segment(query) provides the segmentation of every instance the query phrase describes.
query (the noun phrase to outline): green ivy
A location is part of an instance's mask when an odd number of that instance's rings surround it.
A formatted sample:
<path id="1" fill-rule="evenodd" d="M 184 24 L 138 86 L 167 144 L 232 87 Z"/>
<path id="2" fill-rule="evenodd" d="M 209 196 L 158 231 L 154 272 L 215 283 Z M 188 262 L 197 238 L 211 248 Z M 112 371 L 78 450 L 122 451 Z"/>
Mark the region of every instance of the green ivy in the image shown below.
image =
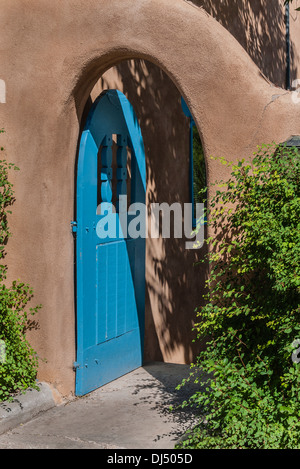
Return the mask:
<path id="1" fill-rule="evenodd" d="M 11 212 L 10 208 L 14 202 L 14 193 L 12 184 L 8 179 L 9 171 L 19 169 L 13 164 L 8 162 L 4 159 L 0 159 L 0 258 L 1 262 L 0 267 L 0 383 L 0 401 L 10 399 L 13 395 L 30 387 L 36 387 L 36 379 L 38 364 L 38 357 L 26 338 L 26 331 L 35 324 L 30 317 L 36 313 L 40 307 L 30 308 L 28 313 L 26 308 L 33 295 L 33 292 L 29 285 L 19 281 L 13 281 L 9 287 L 7 284 L 7 267 L 4 263 L 5 253 L 5 247 L 11 234 L 8 224 L 8 216 Z M 0 133 L 4 133 L 1 129 Z M 3 146 L 0 150 L 3 151 Z"/>
<path id="2" fill-rule="evenodd" d="M 231 168 L 231 176 L 228 181 L 219 183 L 209 209 L 208 220 L 213 235 L 207 240 L 209 251 L 204 261 L 209 263 L 209 274 L 205 306 L 196 311 L 198 320 L 195 329 L 199 340 L 207 339 L 207 347 L 200 354 L 192 366 L 190 380 L 196 376 L 202 386 L 184 405 L 198 408 L 201 416 L 198 425 L 181 445 L 187 448 L 210 448 L 277 449 L 300 448 L 300 364 L 291 358 L 295 348 L 295 341 L 300 338 L 300 155 L 297 149 L 279 145 L 263 145 L 249 164 L 243 160 L 235 165 L 221 158 L 221 163 Z"/>

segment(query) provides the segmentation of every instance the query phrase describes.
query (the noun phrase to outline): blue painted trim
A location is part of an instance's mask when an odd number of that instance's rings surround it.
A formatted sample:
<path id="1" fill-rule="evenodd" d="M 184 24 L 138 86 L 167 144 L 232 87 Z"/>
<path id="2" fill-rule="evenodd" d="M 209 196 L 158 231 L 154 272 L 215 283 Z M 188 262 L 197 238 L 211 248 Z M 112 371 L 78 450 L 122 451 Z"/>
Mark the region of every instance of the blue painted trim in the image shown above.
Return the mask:
<path id="1" fill-rule="evenodd" d="M 196 228 L 195 208 L 194 195 L 194 172 L 193 149 L 193 128 L 195 125 L 195 123 L 191 113 L 183 97 L 181 97 L 181 103 L 182 109 L 184 113 L 189 119 L 189 180 L 190 202 L 192 205 L 192 229 Z"/>
<path id="2" fill-rule="evenodd" d="M 192 226 L 194 230 L 196 227 L 196 223 L 197 221 L 195 215 L 195 210 L 194 189 L 194 162 L 193 141 L 193 130 L 195 126 L 194 119 L 190 118 L 190 156 L 189 160 L 190 168 L 190 198 L 192 205 Z"/>
<path id="3" fill-rule="evenodd" d="M 196 125 L 192 115 L 184 99 L 181 96 L 181 101 L 182 109 L 184 113 L 189 119 L 189 173 L 190 195 L 190 199 L 192 206 L 192 226 L 194 230 L 197 225 L 197 220 L 195 216 L 195 211 L 194 188 L 194 163 L 193 140 L 193 130 Z M 205 217 L 204 223 L 207 224 L 207 221 Z"/>
<path id="4" fill-rule="evenodd" d="M 183 98 L 182 96 L 181 98 L 181 103 L 182 109 L 184 113 L 187 117 L 192 118 L 192 115 L 184 99 Z"/>
<path id="5" fill-rule="evenodd" d="M 290 41 L 291 43 L 290 36 L 290 7 L 289 3 L 287 3 L 285 9 L 286 34 L 286 89 L 289 90 L 291 89 L 291 46 Z"/>

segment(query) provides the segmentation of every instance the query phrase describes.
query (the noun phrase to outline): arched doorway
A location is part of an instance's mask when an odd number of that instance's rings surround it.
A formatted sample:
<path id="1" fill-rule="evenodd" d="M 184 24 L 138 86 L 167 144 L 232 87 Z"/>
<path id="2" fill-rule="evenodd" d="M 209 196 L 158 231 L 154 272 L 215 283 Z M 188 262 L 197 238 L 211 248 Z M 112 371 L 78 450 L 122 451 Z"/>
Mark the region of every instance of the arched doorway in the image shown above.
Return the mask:
<path id="1" fill-rule="evenodd" d="M 183 111 L 181 101 L 181 93 L 177 84 L 162 68 L 150 61 L 141 58 L 124 60 L 103 73 L 90 93 L 92 103 L 103 89 L 119 87 L 133 105 L 142 130 L 145 148 L 146 166 L 146 197 L 147 213 L 151 213 L 152 204 L 162 205 L 167 203 L 170 208 L 174 203 L 180 206 L 183 215 L 185 204 L 191 203 L 190 144 L 190 121 Z M 186 239 L 174 237 L 174 214 L 170 209 L 170 239 L 160 236 L 156 238 L 151 237 L 152 218 L 148 215 L 149 235 L 146 240 L 146 287 L 145 310 L 145 361 L 162 361 L 172 363 L 190 363 L 197 352 L 198 345 L 191 340 L 191 333 L 195 317 L 194 308 L 202 302 L 201 289 L 205 281 L 205 268 L 193 266 L 203 256 L 203 250 L 189 250 L 185 248 Z M 182 232 L 184 227 L 182 218 Z"/>
<path id="2" fill-rule="evenodd" d="M 104 90 L 121 89 L 134 107 L 136 116 L 141 126 L 145 151 L 146 173 L 145 193 L 148 227 L 152 224 L 149 215 L 152 204 L 162 205 L 167 203 L 170 208 L 174 203 L 180 205 L 184 216 L 184 204 L 191 204 L 191 189 L 193 182 L 190 177 L 190 120 L 183 111 L 181 93 L 171 79 L 160 67 L 143 59 L 128 59 L 111 68 L 98 79 L 90 94 L 82 120 L 88 124 L 90 120 L 90 115 Z M 203 252 L 186 249 L 184 235 L 179 240 L 174 234 L 175 225 L 174 214 L 170 211 L 170 238 L 166 239 L 160 233 L 159 238 L 153 239 L 150 233 L 145 242 L 146 251 L 145 294 L 145 345 L 143 350 L 145 362 L 161 361 L 171 363 L 190 363 L 198 350 L 198 344 L 194 344 L 191 339 L 195 307 L 201 303 L 201 289 L 205 280 L 205 269 L 199 267 L 195 276 L 194 264 L 203 256 Z M 82 368 L 82 359 L 77 359 L 75 366 L 77 376 Z M 102 368 L 93 364 L 96 374 Z M 183 228 L 184 222 L 183 217 L 179 222 Z M 99 323 L 103 333 L 105 325 Z M 77 328 L 82 328 L 77 319 Z M 81 255 L 77 249 L 77 259 Z M 118 146 L 117 138 L 113 145 Z M 81 315 L 80 306 L 77 315 Z M 78 348 L 83 348 L 79 343 Z"/>
<path id="3" fill-rule="evenodd" d="M 74 392 L 75 375 L 72 366 L 75 358 L 74 269 L 74 243 L 69 224 L 74 217 L 74 165 L 84 107 L 97 80 L 111 67 L 131 58 L 147 59 L 167 73 L 186 101 L 198 127 L 206 155 L 221 156 L 233 161 L 242 156 L 252 155 L 256 145 L 276 140 L 283 141 L 290 135 L 296 134 L 299 127 L 299 113 L 289 94 L 270 85 L 262 76 L 247 54 L 230 33 L 203 11 L 182 0 L 174 0 L 171 9 L 169 0 L 137 2 L 112 0 L 104 9 L 102 2 L 76 2 L 76 8 L 69 8 L 62 14 L 59 3 L 54 1 L 39 9 L 32 4 L 17 21 L 10 21 L 10 32 L 3 55 L 3 69 L 9 80 L 9 107 L 3 106 L 3 126 L 8 131 L 5 143 L 10 159 L 21 168 L 16 186 L 16 199 L 23 202 L 15 205 L 12 218 L 14 235 L 10 242 L 11 278 L 24 277 L 33 285 L 37 302 L 43 304 L 39 334 L 32 334 L 32 345 L 45 360 L 40 363 L 39 379 L 52 383 L 64 396 Z M 153 263 L 150 273 L 163 279 L 162 289 L 152 289 L 151 308 L 162 311 L 155 325 L 147 324 L 145 329 L 158 331 L 157 340 L 148 341 L 148 353 L 160 349 L 162 355 L 154 358 L 169 361 L 183 356 L 188 362 L 190 353 L 185 354 L 182 339 L 192 343 L 191 322 L 194 312 L 187 302 L 192 299 L 191 289 L 186 286 L 186 277 L 192 269 L 193 262 L 187 259 L 181 266 L 189 266 L 180 276 L 178 272 L 180 245 L 153 246 Z M 172 147 L 172 159 L 163 159 L 154 179 L 161 182 L 162 188 L 174 190 L 188 176 L 176 165 L 181 159 L 177 148 Z M 207 171 L 208 183 L 225 178 L 224 169 L 215 160 L 207 159 Z M 15 40 L 19 37 L 27 23 L 32 25 L 30 33 L 20 39 L 21 48 L 12 62 L 11 57 L 15 50 Z M 175 300 L 180 295 L 184 300 L 182 308 L 175 309 Z M 9 7 L 7 13 L 13 18 L 15 9 Z M 194 275 L 195 283 L 200 283 L 198 275 Z M 166 296 L 171 290 L 176 297 Z M 151 288 L 158 285 L 154 278 Z"/>

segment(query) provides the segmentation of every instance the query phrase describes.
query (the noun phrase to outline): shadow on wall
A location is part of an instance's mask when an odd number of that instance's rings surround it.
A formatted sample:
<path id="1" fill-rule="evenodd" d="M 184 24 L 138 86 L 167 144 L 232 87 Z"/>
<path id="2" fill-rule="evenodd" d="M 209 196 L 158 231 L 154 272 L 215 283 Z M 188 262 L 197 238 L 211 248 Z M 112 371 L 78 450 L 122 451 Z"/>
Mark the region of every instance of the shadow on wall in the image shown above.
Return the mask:
<path id="1" fill-rule="evenodd" d="M 255 63 L 266 77 L 274 84 L 282 88 L 286 88 L 286 39 L 285 10 L 282 0 L 189 0 L 195 5 L 203 8 L 229 31 L 238 41 L 244 48 Z M 299 59 L 296 52 L 295 44 L 291 41 L 291 81 L 297 78 L 297 62 Z M 291 12 L 291 21 L 293 21 L 293 12 Z"/>
<path id="2" fill-rule="evenodd" d="M 146 200 L 149 209 L 151 203 L 166 203 L 171 204 L 175 202 L 190 203 L 189 180 L 189 121 L 182 112 L 180 92 L 166 74 L 158 67 L 147 61 L 141 60 L 128 60 L 111 69 L 102 76 L 92 92 L 92 101 L 96 98 L 102 90 L 117 88 L 125 94 L 133 106 L 138 117 L 144 140 L 147 169 L 147 185 Z M 147 239 L 146 246 L 146 308 L 145 361 L 163 361 L 177 363 L 190 363 L 201 346 L 192 342 L 193 335 L 192 330 L 195 319 L 195 308 L 202 303 L 202 294 L 204 293 L 205 269 L 202 265 L 195 265 L 203 255 L 204 248 L 196 251 L 185 249 L 185 239 L 175 239 L 171 234 L 171 239 Z"/>

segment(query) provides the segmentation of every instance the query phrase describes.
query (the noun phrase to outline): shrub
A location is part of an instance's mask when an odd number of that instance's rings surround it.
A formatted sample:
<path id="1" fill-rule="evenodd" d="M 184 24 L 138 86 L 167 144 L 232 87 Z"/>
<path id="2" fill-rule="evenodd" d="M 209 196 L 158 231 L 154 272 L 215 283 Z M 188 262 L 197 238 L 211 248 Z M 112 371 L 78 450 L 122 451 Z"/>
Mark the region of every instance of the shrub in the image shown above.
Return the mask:
<path id="1" fill-rule="evenodd" d="M 296 148 L 291 149 L 280 145 L 268 145 L 260 147 L 249 164 L 242 160 L 236 166 L 222 159 L 222 163 L 231 167 L 231 176 L 228 181 L 219 183 L 208 214 L 208 223 L 215 234 L 206 240 L 210 248 L 205 260 L 210 264 L 205 306 L 197 311 L 198 320 L 195 329 L 198 339 L 207 338 L 207 346 L 192 366 L 190 379 L 193 379 L 195 370 L 200 371 L 206 379 L 205 385 L 184 404 L 198 407 L 202 415 L 198 425 L 182 445 L 188 448 L 214 448 L 275 449 L 300 448 L 300 370 L 295 350 L 295 340 L 300 337 L 300 156 Z"/>
<path id="2" fill-rule="evenodd" d="M 37 372 L 38 362 L 36 354 L 26 338 L 26 331 L 33 323 L 29 318 L 37 312 L 40 307 L 30 308 L 28 313 L 25 308 L 32 297 L 33 292 L 29 285 L 19 281 L 13 281 L 10 287 L 6 285 L 7 267 L 3 262 L 0 266 L 0 401 L 8 399 L 17 392 L 24 390 L 30 386 L 36 387 L 35 381 Z M 3 261 L 5 257 L 5 246 L 11 234 L 8 225 L 7 215 L 11 213 L 9 209 L 14 201 L 14 194 L 12 185 L 9 181 L 8 176 L 10 170 L 17 170 L 18 168 L 13 164 L 8 163 L 4 160 L 0 160 L 0 259 Z"/>

